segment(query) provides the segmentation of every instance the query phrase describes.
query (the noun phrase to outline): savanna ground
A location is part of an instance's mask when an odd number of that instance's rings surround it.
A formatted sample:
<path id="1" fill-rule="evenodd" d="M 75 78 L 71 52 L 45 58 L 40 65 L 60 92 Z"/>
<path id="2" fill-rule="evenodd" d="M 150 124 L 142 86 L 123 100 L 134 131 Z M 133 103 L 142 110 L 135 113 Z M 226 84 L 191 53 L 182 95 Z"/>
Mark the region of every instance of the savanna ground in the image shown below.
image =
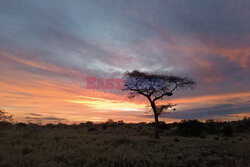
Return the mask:
<path id="1" fill-rule="evenodd" d="M 137 124 L 125 124 L 122 122 L 115 122 L 109 121 L 103 124 L 93 124 L 89 122 L 76 125 L 66 125 L 62 124 L 54 125 L 50 124 L 43 126 L 32 124 L 26 124 L 20 123 L 15 125 L 4 122 L 1 123 L 0 134 L 0 166 L 7 167 L 59 167 L 82 166 L 90 167 L 107 166 L 120 166 L 125 167 L 136 166 L 140 167 L 145 166 L 153 166 L 157 167 L 166 166 L 233 166 L 250 166 L 250 135 L 249 131 L 250 127 L 250 118 L 235 122 L 229 122 L 220 123 L 209 121 L 205 124 L 197 121 L 188 121 L 180 123 L 166 124 L 161 121 L 160 140 L 153 139 L 154 128 L 152 124 L 141 123 Z"/>

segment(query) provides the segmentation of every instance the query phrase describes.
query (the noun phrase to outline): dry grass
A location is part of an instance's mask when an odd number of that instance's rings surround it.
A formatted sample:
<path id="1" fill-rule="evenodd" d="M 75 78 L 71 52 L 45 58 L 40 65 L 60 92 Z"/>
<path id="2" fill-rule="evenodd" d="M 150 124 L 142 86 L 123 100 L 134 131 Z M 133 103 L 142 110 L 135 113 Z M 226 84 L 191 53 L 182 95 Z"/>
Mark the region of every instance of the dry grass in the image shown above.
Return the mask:
<path id="1" fill-rule="evenodd" d="M 250 166 L 249 158 L 250 154 L 250 135 L 246 132 L 237 134 L 232 137 L 225 137 L 221 134 L 211 135 L 204 134 L 199 137 L 187 137 L 177 136 L 173 128 L 161 131 L 161 139 L 157 140 L 153 139 L 153 127 L 145 125 L 124 125 L 116 127 L 110 127 L 103 129 L 102 126 L 93 125 L 85 126 L 70 126 L 48 127 L 32 126 L 23 127 L 9 127 L 1 128 L 0 133 L 0 166 L 41 167 L 56 167 L 85 166 L 89 167 L 108 166 L 121 166 L 123 167 L 136 166 L 140 167 L 145 166 L 220 166 Z"/>

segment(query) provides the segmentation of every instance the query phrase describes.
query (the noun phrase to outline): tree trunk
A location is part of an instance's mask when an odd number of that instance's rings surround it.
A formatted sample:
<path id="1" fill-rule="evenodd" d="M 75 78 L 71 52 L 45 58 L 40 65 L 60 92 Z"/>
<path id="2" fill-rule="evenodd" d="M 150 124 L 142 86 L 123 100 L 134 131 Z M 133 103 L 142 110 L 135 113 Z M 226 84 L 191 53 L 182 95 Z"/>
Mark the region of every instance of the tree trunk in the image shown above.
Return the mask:
<path id="1" fill-rule="evenodd" d="M 155 104 L 154 102 L 151 102 L 151 106 L 153 110 L 155 118 L 155 139 L 159 139 L 159 123 L 158 116 Z"/>

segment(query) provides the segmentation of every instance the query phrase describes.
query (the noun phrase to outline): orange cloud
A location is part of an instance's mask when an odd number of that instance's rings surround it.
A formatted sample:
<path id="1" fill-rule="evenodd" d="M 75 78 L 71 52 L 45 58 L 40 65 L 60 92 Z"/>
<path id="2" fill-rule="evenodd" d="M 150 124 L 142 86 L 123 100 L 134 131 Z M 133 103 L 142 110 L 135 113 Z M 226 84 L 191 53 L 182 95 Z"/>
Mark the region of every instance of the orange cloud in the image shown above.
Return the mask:
<path id="1" fill-rule="evenodd" d="M 236 62 L 241 65 L 241 67 L 245 68 L 249 68 L 250 62 L 250 47 L 246 47 L 242 48 L 215 48 L 215 50 L 218 54 L 228 58 L 230 61 L 235 62 Z"/>

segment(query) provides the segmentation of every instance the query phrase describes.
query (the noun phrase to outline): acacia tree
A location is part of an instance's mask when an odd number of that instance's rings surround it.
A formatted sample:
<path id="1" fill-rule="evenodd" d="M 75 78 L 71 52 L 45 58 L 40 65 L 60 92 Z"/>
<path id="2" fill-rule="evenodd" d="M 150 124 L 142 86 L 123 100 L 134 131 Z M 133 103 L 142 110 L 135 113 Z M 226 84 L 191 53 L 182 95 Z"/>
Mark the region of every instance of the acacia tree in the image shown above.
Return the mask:
<path id="1" fill-rule="evenodd" d="M 183 89 L 194 88 L 194 87 L 196 83 L 190 78 L 171 75 L 169 75 L 151 74 L 146 72 L 142 72 L 137 70 L 134 70 L 130 72 L 129 71 L 125 72 L 123 76 L 124 80 L 124 89 L 122 90 L 128 91 L 129 98 L 133 98 L 138 95 L 141 95 L 146 97 L 150 103 L 154 116 L 155 122 L 155 138 L 159 140 L 159 118 L 158 120 L 159 115 L 167 109 L 172 107 L 174 106 L 170 104 L 162 105 L 156 105 L 156 101 L 162 99 L 167 96 L 172 96 L 174 91 L 177 90 Z"/>
<path id="2" fill-rule="evenodd" d="M 0 121 L 12 121 L 13 119 L 13 115 L 11 115 L 6 112 L 2 109 L 0 107 Z"/>

